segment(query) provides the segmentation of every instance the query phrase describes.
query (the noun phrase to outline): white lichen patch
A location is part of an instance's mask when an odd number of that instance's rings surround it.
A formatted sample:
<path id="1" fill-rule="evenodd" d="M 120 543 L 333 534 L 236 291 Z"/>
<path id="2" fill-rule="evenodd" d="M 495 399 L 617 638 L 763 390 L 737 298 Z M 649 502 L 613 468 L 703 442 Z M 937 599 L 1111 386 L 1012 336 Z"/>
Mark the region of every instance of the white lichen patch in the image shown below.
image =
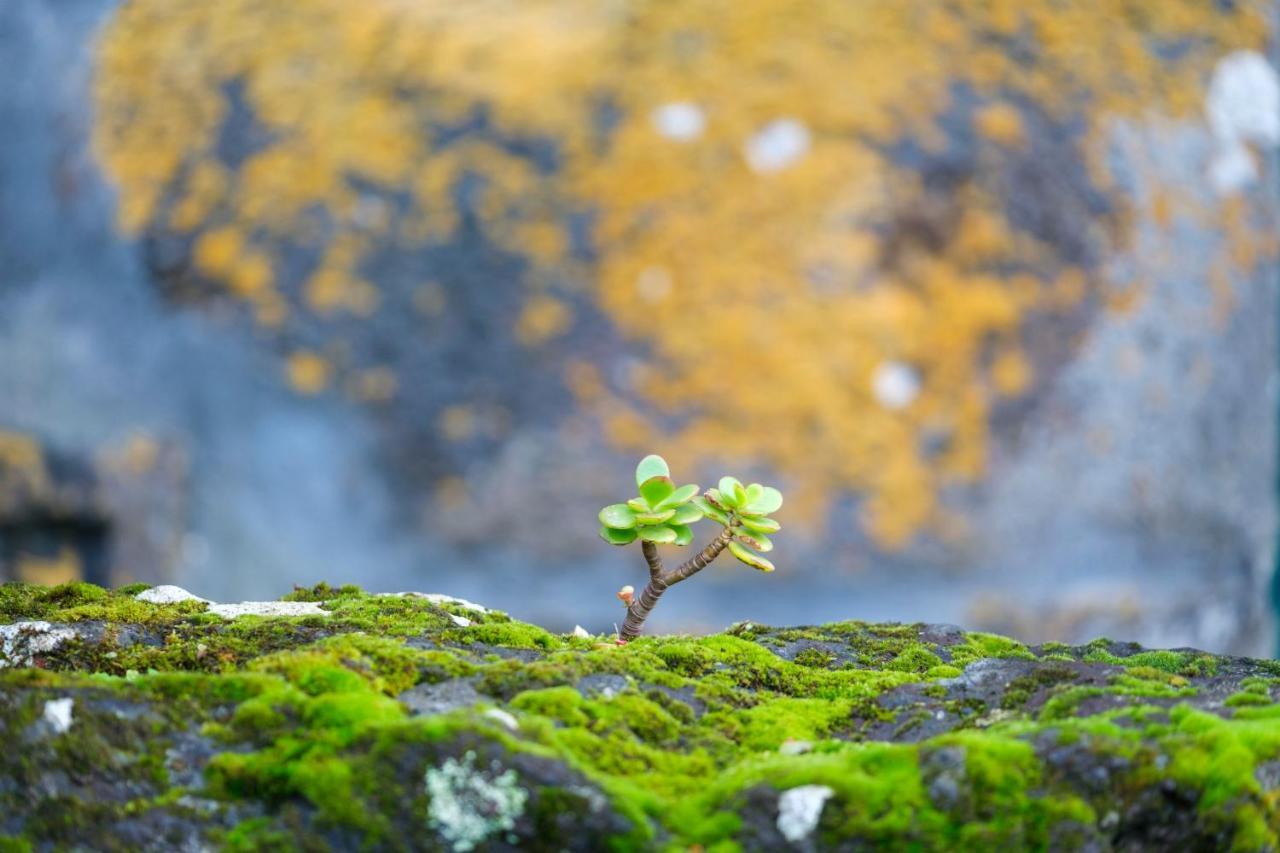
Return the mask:
<path id="1" fill-rule="evenodd" d="M 69 628 L 53 626 L 50 622 L 36 620 L 19 622 L 0 626 L 0 669 L 11 667 L 28 667 L 33 663 L 35 656 L 54 651 L 66 641 L 76 636 L 75 631 Z"/>
<path id="2" fill-rule="evenodd" d="M 44 705 L 42 719 L 47 724 L 54 734 L 62 734 L 69 730 L 73 721 L 74 698 L 69 697 L 59 699 L 47 700 Z"/>
<path id="3" fill-rule="evenodd" d="M 460 627 L 469 627 L 472 625 L 472 621 L 466 617 L 465 617 L 451 613 L 447 613 L 448 616 L 453 623 Z"/>
<path id="4" fill-rule="evenodd" d="M 810 835 L 816 827 L 826 801 L 835 794 L 832 788 L 821 785 L 806 785 L 787 790 L 782 793 L 779 800 L 779 814 L 777 820 L 777 828 L 787 840 L 794 843 L 802 841 Z"/>
<path id="5" fill-rule="evenodd" d="M 159 585 L 143 591 L 134 596 L 137 600 L 150 603 L 163 604 L 175 603 L 187 601 L 200 601 L 210 603 L 206 600 L 176 585 Z"/>
<path id="6" fill-rule="evenodd" d="M 523 814 L 529 793 L 519 785 L 515 770 L 502 771 L 498 762 L 491 762 L 488 772 L 475 768 L 475 752 L 469 750 L 460 761 L 454 758 L 447 759 L 441 766 L 427 768 L 424 778 L 424 786 L 430 798 L 429 816 L 430 824 L 454 851 L 470 851 L 490 837 L 513 829 L 518 818 Z"/>

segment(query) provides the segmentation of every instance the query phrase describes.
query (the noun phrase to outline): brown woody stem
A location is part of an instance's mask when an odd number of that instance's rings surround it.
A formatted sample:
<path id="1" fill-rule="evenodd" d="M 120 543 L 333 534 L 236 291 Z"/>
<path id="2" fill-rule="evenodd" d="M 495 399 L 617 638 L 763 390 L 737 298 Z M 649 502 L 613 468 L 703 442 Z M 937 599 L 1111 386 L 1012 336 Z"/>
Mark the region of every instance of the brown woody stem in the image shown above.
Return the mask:
<path id="1" fill-rule="evenodd" d="M 645 621 L 663 593 L 671 586 L 685 580 L 703 569 L 717 557 L 727 546 L 732 537 L 731 531 L 727 527 L 700 552 L 674 570 L 664 571 L 660 557 L 654 544 L 646 541 L 642 543 L 642 549 L 650 570 L 650 580 L 628 609 L 626 618 L 619 632 L 619 640 L 626 642 L 638 636 Z"/>

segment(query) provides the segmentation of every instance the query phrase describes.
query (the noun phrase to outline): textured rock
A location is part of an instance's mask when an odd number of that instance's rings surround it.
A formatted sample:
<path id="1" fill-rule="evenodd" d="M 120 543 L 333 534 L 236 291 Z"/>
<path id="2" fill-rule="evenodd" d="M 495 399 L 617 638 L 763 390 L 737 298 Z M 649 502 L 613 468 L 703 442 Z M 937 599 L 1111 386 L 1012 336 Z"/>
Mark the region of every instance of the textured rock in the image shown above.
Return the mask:
<path id="1" fill-rule="evenodd" d="M 796 10 L 787 0 L 681 3 L 564 1 L 501 8 L 444 1 L 354 3 L 344 0 L 8 0 L 0 4 L 0 51 L 14 84 L 0 101 L 0 143 L 0 425 L 0 518 L 20 545 L 1 571 L 42 582 L 202 578 L 209 598 L 266 597 L 328 565 L 379 590 L 434 584 L 548 620 L 566 618 L 559 604 L 629 559 L 599 550 L 590 528 L 562 522 L 595 513 L 635 451 L 661 450 L 700 483 L 741 467 L 773 468 L 796 521 L 834 509 L 816 560 L 801 556 L 802 525 L 789 526 L 782 583 L 749 614 L 775 622 L 848 616 L 848 583 L 829 567 L 856 566 L 860 615 L 897 613 L 903 566 L 929 569 L 911 580 L 917 613 L 1032 639 L 1084 639 L 1102 633 L 1255 655 L 1272 646 L 1263 605 L 1276 519 L 1276 255 L 1274 9 L 1264 2 L 1184 0 L 870 0 Z M 689 589 L 675 627 L 718 624 L 725 589 Z M 542 583 L 520 584 L 509 551 L 489 552 L 492 517 L 503 518 L 505 547 L 541 564 Z M 768 346 L 743 357 L 732 344 L 741 328 L 769 329 Z"/>
<path id="2" fill-rule="evenodd" d="M 50 589 L 0 585 L 0 634 L 60 638 L 0 675 L 0 729 L 20 733 L 0 755 L 0 844 L 165 850 L 286 846 L 349 850 L 641 849 L 734 846 L 747 850 L 950 849 L 1275 849 L 1280 837 L 1280 662 L 1218 656 L 1190 650 L 1155 651 L 1112 641 L 1036 647 L 951 626 L 844 623 L 788 629 L 743 622 L 709 637 L 643 637 L 625 646 L 542 629 L 449 597 L 366 595 L 350 587 L 296 590 L 268 619 L 224 619 L 191 599 L 154 603 L 80 584 Z M 289 615 L 298 603 L 327 614 Z"/>

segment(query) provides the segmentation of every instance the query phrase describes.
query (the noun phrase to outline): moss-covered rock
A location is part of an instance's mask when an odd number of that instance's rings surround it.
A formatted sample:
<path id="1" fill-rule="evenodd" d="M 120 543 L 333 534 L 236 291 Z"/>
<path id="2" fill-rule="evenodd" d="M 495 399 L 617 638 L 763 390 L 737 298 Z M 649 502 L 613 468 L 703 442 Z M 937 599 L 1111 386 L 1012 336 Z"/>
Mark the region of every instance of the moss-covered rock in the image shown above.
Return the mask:
<path id="1" fill-rule="evenodd" d="M 645 637 L 620 648 L 607 639 L 556 635 L 466 602 L 435 596 L 382 596 L 323 585 L 288 596 L 293 602 L 318 602 L 322 615 L 229 618 L 203 601 L 150 602 L 80 584 L 61 588 L 0 586 L 0 724 L 8 746 L 0 756 L 0 851 L 91 845 L 103 849 L 526 849 L 744 849 L 880 847 L 911 848 L 1275 849 L 1280 843 L 1280 663 L 1216 656 L 1190 650 L 1151 651 L 1109 641 L 1036 647 L 948 626 L 845 623 L 782 630 L 745 623 L 707 637 Z"/>

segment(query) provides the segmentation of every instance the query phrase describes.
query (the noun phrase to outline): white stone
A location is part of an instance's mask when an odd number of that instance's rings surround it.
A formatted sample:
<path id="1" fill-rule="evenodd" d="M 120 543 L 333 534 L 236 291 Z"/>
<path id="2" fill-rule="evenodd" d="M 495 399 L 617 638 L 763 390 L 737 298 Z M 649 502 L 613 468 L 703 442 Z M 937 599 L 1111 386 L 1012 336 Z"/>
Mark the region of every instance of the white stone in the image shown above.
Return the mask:
<path id="1" fill-rule="evenodd" d="M 806 753 L 812 750 L 812 743 L 804 740 L 785 740 L 779 748 L 779 752 L 784 755 L 797 755 Z"/>
<path id="2" fill-rule="evenodd" d="M 497 708 L 489 708 L 484 711 L 482 715 L 499 723 L 512 731 L 518 730 L 519 726 L 518 720 L 510 713 L 504 710 Z"/>
<path id="3" fill-rule="evenodd" d="M 159 585 L 143 591 L 134 596 L 137 600 L 151 603 L 166 604 L 187 601 L 199 601 L 208 602 L 208 600 L 201 598 L 178 586 L 172 585 Z"/>
<path id="4" fill-rule="evenodd" d="M 446 613 L 454 624 L 460 627 L 469 627 L 472 625 L 472 621 L 468 618 L 450 613 Z"/>
<path id="5" fill-rule="evenodd" d="M 331 615 L 329 611 L 323 610 L 320 602 L 270 601 L 246 601 L 234 604 L 211 604 L 208 608 L 208 612 L 229 619 L 247 615 L 270 617 L 323 616 Z"/>
<path id="6" fill-rule="evenodd" d="M 73 714 L 74 698 L 68 697 L 54 700 L 48 700 L 44 703 L 43 714 L 43 719 L 52 729 L 55 734 L 63 734 L 70 728 L 73 720 Z"/>
<path id="7" fill-rule="evenodd" d="M 746 144 L 744 154 L 750 168 L 758 174 L 774 173 L 792 166 L 808 153 L 811 142 L 809 131 L 804 124 L 796 120 L 787 118 L 774 121 L 759 130 Z"/>
<path id="8" fill-rule="evenodd" d="M 575 624 L 571 635 L 578 638 L 589 639 L 592 635 L 581 626 Z"/>
<path id="9" fill-rule="evenodd" d="M 921 386 L 920 379 L 916 371 L 909 365 L 896 361 L 889 361 L 881 364 L 876 368 L 872 381 L 873 394 L 881 405 L 890 410 L 900 410 L 911 404 L 918 396 Z"/>
<path id="10" fill-rule="evenodd" d="M 665 104 L 653 110 L 650 116 L 651 122 L 657 132 L 668 139 L 683 142 L 691 141 L 699 137 L 705 128 L 706 121 L 704 111 L 693 102 L 681 101 Z"/>
<path id="11" fill-rule="evenodd" d="M 53 652 L 64 642 L 76 636 L 75 630 L 63 627 L 55 627 L 49 622 L 37 620 L 19 622 L 0 626 L 0 669 L 11 667 L 26 667 L 32 664 L 35 655 Z"/>
<path id="12" fill-rule="evenodd" d="M 779 800 L 779 815 L 777 819 L 777 828 L 788 841 L 795 843 L 802 841 L 810 835 L 816 827 L 821 815 L 825 802 L 835 794 L 831 787 L 820 785 L 807 785 L 790 789 L 782 793 Z"/>

